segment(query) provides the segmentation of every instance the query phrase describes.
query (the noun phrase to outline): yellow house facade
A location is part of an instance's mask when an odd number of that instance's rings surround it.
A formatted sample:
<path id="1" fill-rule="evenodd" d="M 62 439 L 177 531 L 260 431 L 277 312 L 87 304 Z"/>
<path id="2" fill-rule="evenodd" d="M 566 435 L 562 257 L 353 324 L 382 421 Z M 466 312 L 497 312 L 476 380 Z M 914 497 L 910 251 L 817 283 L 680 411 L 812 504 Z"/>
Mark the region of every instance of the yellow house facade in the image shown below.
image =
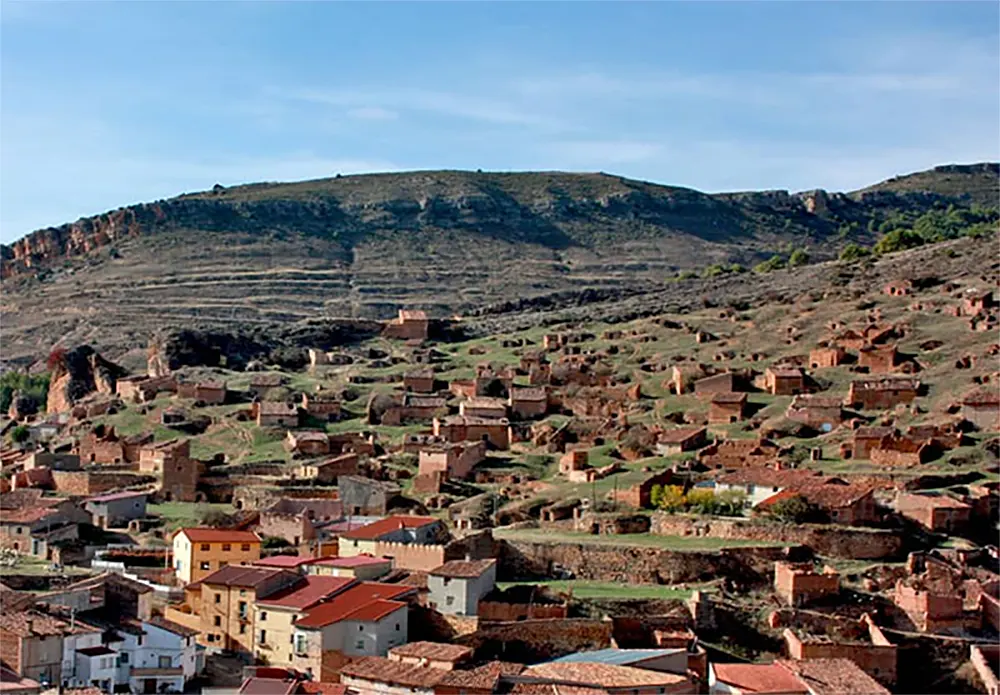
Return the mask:
<path id="1" fill-rule="evenodd" d="M 196 582 L 228 565 L 248 565 L 260 559 L 261 549 L 261 538 L 254 532 L 204 528 L 185 528 L 176 532 L 173 539 L 173 556 L 175 573 L 178 580 L 185 584 Z"/>

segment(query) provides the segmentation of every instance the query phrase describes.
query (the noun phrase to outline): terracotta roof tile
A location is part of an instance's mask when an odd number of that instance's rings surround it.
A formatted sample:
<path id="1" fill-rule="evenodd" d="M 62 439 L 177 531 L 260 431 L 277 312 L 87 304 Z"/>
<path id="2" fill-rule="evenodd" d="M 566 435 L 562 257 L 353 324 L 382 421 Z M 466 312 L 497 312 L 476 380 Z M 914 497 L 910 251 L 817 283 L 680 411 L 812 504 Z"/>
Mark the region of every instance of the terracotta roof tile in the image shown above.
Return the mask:
<path id="1" fill-rule="evenodd" d="M 344 538 L 360 540 L 376 540 L 385 535 L 402 528 L 416 529 L 434 523 L 439 523 L 438 519 L 431 517 L 397 515 L 388 517 L 351 531 L 341 534 Z"/>
<path id="2" fill-rule="evenodd" d="M 61 635 L 69 630 L 69 625 L 63 621 L 40 612 L 32 610 L 0 614 L 0 629 L 14 634 L 21 637 L 26 637 L 32 635 Z"/>
<path id="3" fill-rule="evenodd" d="M 513 676 L 518 675 L 526 668 L 522 664 L 498 661 L 492 661 L 471 669 L 458 669 L 451 671 L 438 685 L 462 689 L 484 689 L 495 691 L 496 684 L 502 676 Z"/>
<path id="4" fill-rule="evenodd" d="M 688 681 L 686 676 L 632 667 L 601 663 L 575 662 L 551 662 L 527 667 L 521 675 L 537 678 L 547 678 L 560 681 L 604 688 L 616 688 L 659 687 L 673 686 Z"/>
<path id="5" fill-rule="evenodd" d="M 390 600 L 403 598 L 416 593 L 415 587 L 369 582 L 362 582 L 349 588 L 332 598 L 309 609 L 304 617 L 296 621 L 296 626 L 308 628 L 318 628 L 343 620 L 370 603 L 382 599 Z"/>
<path id="6" fill-rule="evenodd" d="M 808 695 L 808 689 L 794 674 L 777 663 L 767 664 L 751 664 L 713 663 L 712 666 L 717 680 L 747 693 L 758 693 L 762 695 Z"/>
<path id="7" fill-rule="evenodd" d="M 257 600 L 257 604 L 261 606 L 284 607 L 304 610 L 340 592 L 355 582 L 353 578 L 322 576 L 307 576 L 293 586 L 282 589 Z"/>
<path id="8" fill-rule="evenodd" d="M 700 434 L 705 434 L 706 430 L 704 427 L 685 427 L 665 431 L 660 434 L 657 441 L 664 444 L 681 443 Z"/>
<path id="9" fill-rule="evenodd" d="M 807 659 L 799 661 L 781 660 L 776 662 L 800 679 L 809 689 L 813 695 L 889 695 L 889 691 L 873 679 L 851 660 L 842 658 L 822 658 L 820 659 Z"/>
<path id="10" fill-rule="evenodd" d="M 485 559 L 483 560 L 457 560 L 447 562 L 431 571 L 430 575 L 455 578 L 476 578 L 481 576 L 487 572 L 490 568 L 496 565 L 496 559 Z"/>
<path id="11" fill-rule="evenodd" d="M 200 580 L 200 584 L 209 585 L 249 587 L 253 588 L 280 573 L 292 578 L 298 576 L 293 572 L 281 569 L 247 566 L 229 565 L 218 570 Z"/>
<path id="12" fill-rule="evenodd" d="M 414 688 L 432 688 L 443 680 L 450 672 L 444 669 L 414 665 L 393 661 L 383 657 L 363 657 L 342 667 L 340 673 L 342 677 L 347 677 Z"/>
<path id="13" fill-rule="evenodd" d="M 391 648 L 390 653 L 396 656 L 412 658 L 425 658 L 430 660 L 457 661 L 470 657 L 474 651 L 469 647 L 452 644 L 427 641 L 418 641 Z"/>

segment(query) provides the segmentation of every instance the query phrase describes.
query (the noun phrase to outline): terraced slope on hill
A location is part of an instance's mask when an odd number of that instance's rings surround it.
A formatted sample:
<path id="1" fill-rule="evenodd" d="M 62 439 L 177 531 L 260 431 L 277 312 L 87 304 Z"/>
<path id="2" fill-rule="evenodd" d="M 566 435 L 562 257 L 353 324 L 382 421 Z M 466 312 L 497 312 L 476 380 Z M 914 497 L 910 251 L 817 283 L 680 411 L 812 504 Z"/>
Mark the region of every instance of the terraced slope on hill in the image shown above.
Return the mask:
<path id="1" fill-rule="evenodd" d="M 153 328 L 286 323 L 316 316 L 383 318 L 400 306 L 423 307 L 436 316 L 464 313 L 486 304 L 587 288 L 628 289 L 658 283 L 678 269 L 736 262 L 749 265 L 780 250 L 807 248 L 814 259 L 831 258 L 847 241 L 871 242 L 871 227 L 895 215 L 972 204 L 970 197 L 935 190 L 955 190 L 952 173 L 923 172 L 904 190 L 871 190 L 851 194 L 756 192 L 712 195 L 603 174 L 530 173 L 484 173 L 439 171 L 353 176 L 285 184 L 263 183 L 208 191 L 126 208 L 33 233 L 2 249 L 4 285 L 2 309 L 5 358 L 39 354 L 59 340 L 119 346 L 144 344 Z M 997 184 L 997 165 L 977 165 L 966 177 L 966 186 L 979 196 Z"/>

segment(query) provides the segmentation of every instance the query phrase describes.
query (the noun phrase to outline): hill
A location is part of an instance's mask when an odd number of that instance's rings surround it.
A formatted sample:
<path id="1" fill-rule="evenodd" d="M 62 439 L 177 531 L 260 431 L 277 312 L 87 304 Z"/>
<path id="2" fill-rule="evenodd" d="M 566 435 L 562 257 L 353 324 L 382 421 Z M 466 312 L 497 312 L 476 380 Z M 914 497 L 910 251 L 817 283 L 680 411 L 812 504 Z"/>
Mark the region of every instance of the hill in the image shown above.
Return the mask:
<path id="1" fill-rule="evenodd" d="M 923 192 L 958 198 L 971 204 L 987 207 L 997 207 L 1000 202 L 1000 188 L 997 183 L 1000 172 L 1000 163 L 980 163 L 968 165 L 947 165 L 936 167 L 930 170 L 892 178 L 856 192 L 858 194 L 880 191 L 899 193 Z"/>
<path id="2" fill-rule="evenodd" d="M 123 348 L 144 345 L 153 329 L 168 327 L 222 327 L 284 324 L 319 317 L 385 318 L 401 306 L 422 307 L 437 317 L 469 312 L 485 305 L 588 289 L 618 292 L 660 283 L 679 269 L 700 269 L 717 263 L 751 265 L 776 253 L 804 247 L 815 261 L 833 257 L 848 242 L 871 244 L 881 223 L 950 206 L 968 207 L 997 182 L 997 164 L 944 167 L 851 193 L 765 191 L 708 195 L 691 189 L 658 185 L 605 174 L 498 173 L 435 171 L 349 176 L 293 183 L 264 183 L 212 190 L 125 208 L 33 233 L 2 249 L 4 286 L 3 309 L 5 359 L 36 356 L 60 340 Z"/>

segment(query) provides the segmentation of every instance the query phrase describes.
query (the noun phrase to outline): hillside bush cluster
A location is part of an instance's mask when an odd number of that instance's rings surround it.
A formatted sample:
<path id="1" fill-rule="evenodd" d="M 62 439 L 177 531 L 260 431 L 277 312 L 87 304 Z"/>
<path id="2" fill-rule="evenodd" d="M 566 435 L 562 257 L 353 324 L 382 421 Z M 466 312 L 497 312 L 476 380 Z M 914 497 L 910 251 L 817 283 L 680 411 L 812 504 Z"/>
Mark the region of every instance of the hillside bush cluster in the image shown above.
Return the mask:
<path id="1" fill-rule="evenodd" d="M 671 513 L 682 512 L 722 516 L 738 516 L 742 514 L 745 496 L 737 492 L 729 491 L 717 495 L 711 490 L 690 490 L 686 494 L 681 486 L 670 486 L 654 485 L 650 494 L 650 502 L 654 508 Z"/>

